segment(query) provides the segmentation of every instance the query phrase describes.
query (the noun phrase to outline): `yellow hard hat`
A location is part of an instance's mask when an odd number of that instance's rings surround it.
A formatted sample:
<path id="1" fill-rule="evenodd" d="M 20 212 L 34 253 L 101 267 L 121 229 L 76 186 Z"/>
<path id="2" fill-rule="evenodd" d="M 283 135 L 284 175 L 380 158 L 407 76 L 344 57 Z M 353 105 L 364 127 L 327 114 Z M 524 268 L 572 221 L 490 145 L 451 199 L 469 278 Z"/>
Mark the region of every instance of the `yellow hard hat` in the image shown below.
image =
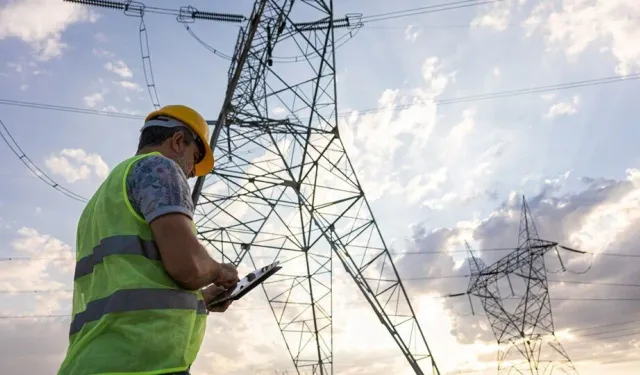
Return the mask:
<path id="1" fill-rule="evenodd" d="M 152 112 L 146 117 L 145 122 L 159 116 L 168 116 L 176 119 L 182 122 L 189 127 L 198 135 L 204 146 L 204 156 L 200 162 L 195 165 L 195 176 L 204 176 L 212 171 L 214 164 L 214 158 L 209 143 L 210 138 L 209 127 L 205 119 L 195 110 L 185 105 L 168 105 Z"/>

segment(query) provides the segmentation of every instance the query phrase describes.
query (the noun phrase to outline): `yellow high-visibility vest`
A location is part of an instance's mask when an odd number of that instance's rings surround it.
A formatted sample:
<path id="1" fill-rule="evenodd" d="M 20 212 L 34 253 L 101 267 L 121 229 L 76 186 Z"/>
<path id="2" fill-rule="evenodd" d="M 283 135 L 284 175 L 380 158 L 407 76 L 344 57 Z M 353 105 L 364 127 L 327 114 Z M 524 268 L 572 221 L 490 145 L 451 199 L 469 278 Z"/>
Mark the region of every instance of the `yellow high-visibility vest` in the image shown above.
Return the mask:
<path id="1" fill-rule="evenodd" d="M 72 314 L 69 336 L 69 346 L 58 375 L 151 375 L 185 371 L 194 361 L 202 343 L 206 325 L 206 309 L 201 291 L 184 290 L 165 272 L 149 225 L 132 208 L 127 194 L 126 179 L 132 165 L 141 159 L 158 153 L 133 156 L 116 166 L 91 199 L 82 213 L 78 226 Z"/>

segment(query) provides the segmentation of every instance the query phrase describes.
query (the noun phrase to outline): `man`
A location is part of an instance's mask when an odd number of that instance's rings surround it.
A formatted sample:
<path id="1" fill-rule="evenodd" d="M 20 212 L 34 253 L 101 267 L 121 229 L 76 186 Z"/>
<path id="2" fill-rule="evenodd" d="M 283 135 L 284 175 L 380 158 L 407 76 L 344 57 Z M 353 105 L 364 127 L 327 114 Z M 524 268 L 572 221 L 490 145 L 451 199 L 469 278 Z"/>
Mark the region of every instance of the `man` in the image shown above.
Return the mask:
<path id="1" fill-rule="evenodd" d="M 236 267 L 214 261 L 197 239 L 192 218 L 194 210 L 187 178 L 206 175 L 213 169 L 214 159 L 208 143 L 210 130 L 203 117 L 190 107 L 171 104 L 149 114 L 141 131 L 137 154 L 116 166 L 88 203 L 78 221 L 72 319 L 67 353 L 58 375 L 134 375 L 187 374 L 200 348 L 206 325 L 207 305 L 216 295 L 239 282 Z M 223 313 L 229 307 L 228 303 L 208 310 Z"/>

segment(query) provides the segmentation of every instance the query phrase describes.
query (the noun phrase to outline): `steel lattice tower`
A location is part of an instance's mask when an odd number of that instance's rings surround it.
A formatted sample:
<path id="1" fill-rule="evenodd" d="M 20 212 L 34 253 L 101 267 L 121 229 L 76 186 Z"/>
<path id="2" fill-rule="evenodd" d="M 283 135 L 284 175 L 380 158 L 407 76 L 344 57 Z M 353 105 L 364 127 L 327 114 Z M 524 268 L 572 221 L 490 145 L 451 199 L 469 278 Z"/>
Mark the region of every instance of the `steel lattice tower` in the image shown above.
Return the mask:
<path id="1" fill-rule="evenodd" d="M 471 274 L 467 294 L 479 297 L 498 343 L 498 375 L 528 374 L 537 375 L 559 373 L 577 375 L 576 370 L 555 334 L 551 309 L 544 256 L 550 250 L 557 250 L 557 243 L 539 239 L 537 231 L 529 211 L 525 198 L 523 197 L 518 244 L 517 249 L 490 266 L 485 268 L 481 260 L 475 256 L 467 244 Z M 507 288 L 508 297 L 501 294 L 502 286 Z"/>
<path id="2" fill-rule="evenodd" d="M 284 269 L 262 285 L 298 374 L 333 374 L 332 307 L 332 260 L 334 254 L 352 278 L 401 350 L 416 374 L 439 374 L 435 363 L 407 295 L 344 147 L 338 127 L 335 50 L 338 39 L 333 36 L 336 31 L 346 33 L 359 26 L 358 17 L 333 18 L 333 1 L 258 0 L 255 5 L 248 28 L 240 32 L 230 70 L 226 99 L 217 121 L 211 142 L 217 160 L 213 173 L 198 180 L 194 189 L 198 236 L 217 259 L 238 265 L 246 257 L 256 268 L 276 259 L 286 262 Z M 295 56 L 281 57 L 293 50 L 297 51 Z"/>

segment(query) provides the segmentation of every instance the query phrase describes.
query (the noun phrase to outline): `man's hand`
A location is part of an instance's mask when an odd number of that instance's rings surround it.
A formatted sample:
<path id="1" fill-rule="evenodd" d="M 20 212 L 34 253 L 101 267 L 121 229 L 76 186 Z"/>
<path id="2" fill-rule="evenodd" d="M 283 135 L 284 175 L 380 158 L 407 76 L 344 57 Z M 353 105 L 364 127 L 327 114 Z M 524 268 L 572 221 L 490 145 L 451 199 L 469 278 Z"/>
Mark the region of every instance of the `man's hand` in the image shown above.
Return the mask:
<path id="1" fill-rule="evenodd" d="M 213 283 L 218 286 L 222 287 L 225 289 L 229 289 L 235 286 L 239 281 L 238 276 L 238 272 L 236 268 L 233 264 L 225 263 L 218 263 L 219 267 L 217 269 L 217 276 Z"/>
<path id="2" fill-rule="evenodd" d="M 203 297 L 206 305 L 207 305 L 221 293 L 225 292 L 225 288 L 214 285 L 210 285 L 210 286 L 202 290 Z M 212 307 L 207 307 L 208 310 L 212 312 L 224 312 L 228 309 L 232 302 L 233 301 L 227 301 L 225 304 Z"/>

